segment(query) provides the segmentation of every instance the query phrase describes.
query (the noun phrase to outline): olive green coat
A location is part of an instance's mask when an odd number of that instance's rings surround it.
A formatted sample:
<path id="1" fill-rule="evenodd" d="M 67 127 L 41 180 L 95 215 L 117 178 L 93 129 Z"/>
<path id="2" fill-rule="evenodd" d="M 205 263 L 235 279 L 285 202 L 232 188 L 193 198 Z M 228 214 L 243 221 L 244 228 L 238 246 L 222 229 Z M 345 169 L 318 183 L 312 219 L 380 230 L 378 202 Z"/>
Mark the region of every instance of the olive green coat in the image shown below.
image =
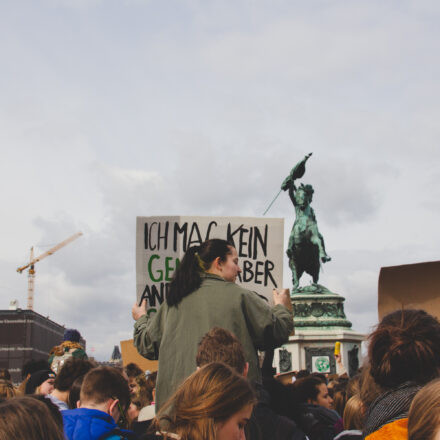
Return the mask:
<path id="1" fill-rule="evenodd" d="M 176 306 L 168 307 L 165 301 L 151 318 L 145 315 L 138 319 L 134 325 L 134 344 L 141 355 L 149 359 L 159 359 L 159 367 L 156 392 L 156 405 L 158 410 L 178 387 L 181 382 L 196 370 L 196 356 L 199 342 L 210 329 L 217 326 L 229 330 L 241 341 L 249 367 L 248 377 L 252 380 L 261 381 L 261 375 L 258 364 L 257 351 L 277 347 L 286 342 L 293 329 L 293 315 L 285 306 L 277 305 L 271 308 L 265 300 L 255 293 L 245 289 L 234 283 L 226 281 L 220 277 L 205 273 L 201 287 L 187 296 Z"/>

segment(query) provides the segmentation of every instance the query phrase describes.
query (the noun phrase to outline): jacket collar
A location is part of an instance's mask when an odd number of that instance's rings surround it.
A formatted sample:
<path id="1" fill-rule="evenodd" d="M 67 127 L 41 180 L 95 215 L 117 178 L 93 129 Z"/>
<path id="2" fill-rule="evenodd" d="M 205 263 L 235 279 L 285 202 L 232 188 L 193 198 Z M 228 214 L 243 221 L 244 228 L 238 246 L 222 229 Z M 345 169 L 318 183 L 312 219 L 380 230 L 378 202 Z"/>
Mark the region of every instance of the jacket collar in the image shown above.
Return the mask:
<path id="1" fill-rule="evenodd" d="M 224 278 L 223 278 L 217 275 L 205 272 L 204 271 L 201 275 L 201 278 L 204 279 L 212 279 L 219 280 L 225 282 Z"/>

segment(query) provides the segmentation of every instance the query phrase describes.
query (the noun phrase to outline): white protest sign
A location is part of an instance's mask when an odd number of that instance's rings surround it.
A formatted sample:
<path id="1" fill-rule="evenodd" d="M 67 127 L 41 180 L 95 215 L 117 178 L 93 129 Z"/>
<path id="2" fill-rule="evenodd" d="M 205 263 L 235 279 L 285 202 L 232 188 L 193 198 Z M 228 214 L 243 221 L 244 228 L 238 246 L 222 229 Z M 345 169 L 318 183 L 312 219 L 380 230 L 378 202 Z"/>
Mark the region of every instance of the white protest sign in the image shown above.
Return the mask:
<path id="1" fill-rule="evenodd" d="M 173 273 L 189 247 L 199 245 L 208 238 L 219 238 L 227 240 L 234 244 L 239 257 L 239 262 L 242 272 L 236 282 L 245 288 L 256 292 L 272 301 L 272 288 L 282 288 L 283 273 L 284 219 L 274 219 L 243 217 L 202 217 L 180 216 L 159 216 L 157 217 L 137 217 L 136 230 L 136 288 L 138 305 L 143 299 L 147 299 L 149 312 L 155 312 L 166 297 L 167 287 L 172 278 Z"/>

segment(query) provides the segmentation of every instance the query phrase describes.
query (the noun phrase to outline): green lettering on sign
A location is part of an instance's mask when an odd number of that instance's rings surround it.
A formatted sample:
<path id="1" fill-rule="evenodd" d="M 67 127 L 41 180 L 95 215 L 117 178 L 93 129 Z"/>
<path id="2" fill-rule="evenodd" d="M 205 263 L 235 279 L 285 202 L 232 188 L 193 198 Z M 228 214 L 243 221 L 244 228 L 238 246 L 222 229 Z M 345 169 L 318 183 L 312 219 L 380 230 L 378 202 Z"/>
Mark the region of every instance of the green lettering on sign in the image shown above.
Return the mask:
<path id="1" fill-rule="evenodd" d="M 148 262 L 148 272 L 151 280 L 155 282 L 159 282 L 162 281 L 163 277 L 163 271 L 161 270 L 157 270 L 156 273 L 160 275 L 156 278 L 154 276 L 152 270 L 152 266 L 153 260 L 158 259 L 160 259 L 160 256 L 156 254 L 152 254 Z"/>
<path id="2" fill-rule="evenodd" d="M 167 281 L 171 281 L 170 272 L 174 271 L 177 267 L 177 265 L 176 263 L 176 267 L 173 267 L 169 264 L 173 257 L 166 257 L 165 260 L 165 280 Z"/>

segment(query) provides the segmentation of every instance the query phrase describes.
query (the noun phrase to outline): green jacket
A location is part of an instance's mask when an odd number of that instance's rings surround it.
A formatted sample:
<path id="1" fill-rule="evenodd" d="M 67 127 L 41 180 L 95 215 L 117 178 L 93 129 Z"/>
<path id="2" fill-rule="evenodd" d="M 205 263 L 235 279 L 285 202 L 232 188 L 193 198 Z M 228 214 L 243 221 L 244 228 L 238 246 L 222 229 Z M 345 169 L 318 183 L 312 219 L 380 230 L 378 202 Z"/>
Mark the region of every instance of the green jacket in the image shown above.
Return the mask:
<path id="1" fill-rule="evenodd" d="M 257 349 L 264 350 L 277 347 L 286 342 L 293 329 L 293 315 L 285 306 L 277 305 L 271 308 L 265 300 L 255 293 L 245 289 L 234 283 L 226 281 L 220 277 L 205 273 L 201 287 L 187 296 L 176 306 L 169 307 L 165 301 L 151 318 L 145 315 L 138 319 L 134 325 L 134 344 L 141 355 L 149 359 L 159 359 L 156 395 L 156 408 L 160 408 L 178 387 L 182 381 L 196 370 L 196 356 L 199 342 L 210 329 L 217 326 L 229 330 L 241 341 L 249 367 L 249 380 L 261 381 L 261 374 L 258 364 Z"/>

